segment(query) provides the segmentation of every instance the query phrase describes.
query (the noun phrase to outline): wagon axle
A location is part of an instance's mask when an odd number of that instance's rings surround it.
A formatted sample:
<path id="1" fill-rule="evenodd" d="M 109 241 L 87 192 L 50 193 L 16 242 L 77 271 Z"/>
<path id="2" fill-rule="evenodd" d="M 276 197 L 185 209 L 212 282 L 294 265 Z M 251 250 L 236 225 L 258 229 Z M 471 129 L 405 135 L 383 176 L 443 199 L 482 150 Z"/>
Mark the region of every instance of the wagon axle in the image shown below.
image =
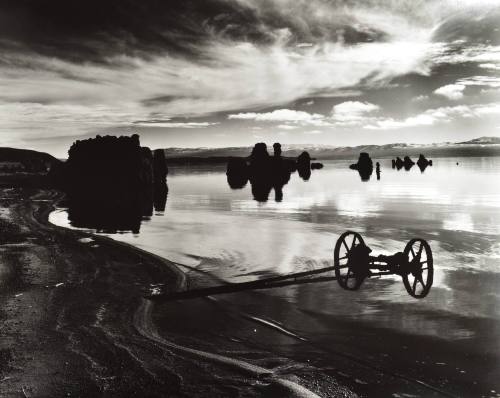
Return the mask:
<path id="1" fill-rule="evenodd" d="M 371 249 L 367 246 L 359 233 L 348 231 L 339 236 L 334 249 L 334 265 L 323 268 L 281 275 L 253 281 L 238 283 L 230 283 L 218 286 L 170 293 L 163 293 L 151 295 L 146 298 L 156 301 L 166 301 L 180 299 L 185 299 L 238 292 L 248 290 L 276 288 L 285 286 L 337 280 L 341 287 L 348 290 L 358 290 L 366 278 L 393 274 L 400 275 L 403 279 L 404 285 L 408 293 L 415 298 L 423 298 L 428 294 L 433 282 L 433 262 L 432 253 L 429 245 L 424 239 L 413 239 L 408 242 L 403 252 L 399 252 L 391 256 L 381 255 L 375 257 L 370 255 Z M 330 275 L 333 271 L 335 276 Z"/>
<path id="2" fill-rule="evenodd" d="M 346 290 L 358 290 L 366 278 L 377 276 L 396 274 L 402 277 L 405 288 L 410 295 L 416 298 L 423 298 L 428 294 L 433 282 L 433 259 L 431 249 L 427 241 L 418 238 L 412 239 L 406 244 L 403 252 L 399 252 L 389 256 L 383 255 L 373 256 L 369 254 L 373 251 L 365 243 L 360 234 L 352 231 L 347 231 L 340 236 L 335 246 L 334 253 L 334 270 L 339 285 Z"/>

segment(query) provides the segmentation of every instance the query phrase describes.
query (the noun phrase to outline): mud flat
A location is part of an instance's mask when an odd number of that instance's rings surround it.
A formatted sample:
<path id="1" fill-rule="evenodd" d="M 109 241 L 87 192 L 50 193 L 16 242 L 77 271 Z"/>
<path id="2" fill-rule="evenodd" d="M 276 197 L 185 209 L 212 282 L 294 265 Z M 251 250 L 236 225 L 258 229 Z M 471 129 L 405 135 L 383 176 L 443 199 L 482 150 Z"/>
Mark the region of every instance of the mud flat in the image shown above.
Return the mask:
<path id="1" fill-rule="evenodd" d="M 186 282 L 184 275 L 169 261 L 107 238 L 61 228 L 47 223 L 48 215 L 62 195 L 55 191 L 32 188 L 0 188 L 0 351 L 0 397 L 110 396 L 300 396 L 355 396 L 351 390 L 342 386 L 331 376 L 318 383 L 314 369 L 290 364 L 288 359 L 271 360 L 269 351 L 256 349 L 250 350 L 234 340 L 215 347 L 206 344 L 202 347 L 193 346 L 190 336 L 176 334 L 174 326 L 166 333 L 160 333 L 153 322 L 154 312 L 153 304 L 141 298 L 160 285 L 166 290 L 183 288 Z M 253 332 L 254 328 L 244 324 L 244 320 L 227 315 L 208 300 L 197 301 L 189 305 L 191 314 L 199 308 L 199 324 L 208 320 L 231 329 L 236 324 Z M 178 305 L 170 302 L 167 312 Z"/>

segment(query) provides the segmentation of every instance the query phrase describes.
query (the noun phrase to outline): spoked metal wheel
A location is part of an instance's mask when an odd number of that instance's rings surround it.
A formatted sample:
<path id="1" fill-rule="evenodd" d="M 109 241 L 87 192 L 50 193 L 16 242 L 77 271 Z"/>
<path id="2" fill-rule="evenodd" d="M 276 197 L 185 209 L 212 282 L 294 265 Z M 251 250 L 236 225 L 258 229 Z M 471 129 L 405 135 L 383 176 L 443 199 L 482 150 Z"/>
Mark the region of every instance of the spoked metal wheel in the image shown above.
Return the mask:
<path id="1" fill-rule="evenodd" d="M 424 298 L 430 291 L 433 281 L 433 260 L 431 248 L 425 240 L 421 239 L 412 239 L 407 244 L 404 250 L 404 255 L 408 262 L 402 275 L 404 284 L 407 291 L 410 295 L 416 298 Z"/>
<path id="2" fill-rule="evenodd" d="M 364 245 L 364 241 L 360 234 L 352 231 L 347 231 L 340 236 L 336 243 L 334 251 L 334 271 L 339 285 L 346 290 L 358 290 L 365 278 L 357 278 L 354 272 L 353 265 L 350 261 L 350 253 L 356 246 L 360 244 Z"/>

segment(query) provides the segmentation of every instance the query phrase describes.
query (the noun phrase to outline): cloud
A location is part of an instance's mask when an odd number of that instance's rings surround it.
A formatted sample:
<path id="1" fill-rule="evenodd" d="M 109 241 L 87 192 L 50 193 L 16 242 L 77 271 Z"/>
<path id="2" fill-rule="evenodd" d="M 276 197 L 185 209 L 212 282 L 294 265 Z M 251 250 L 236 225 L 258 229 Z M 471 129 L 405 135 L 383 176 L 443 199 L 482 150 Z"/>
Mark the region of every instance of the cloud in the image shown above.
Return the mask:
<path id="1" fill-rule="evenodd" d="M 494 76 L 472 76 L 465 78 L 459 79 L 456 83 L 461 85 L 468 86 L 483 86 L 493 88 L 500 88 L 500 77 Z"/>
<path id="2" fill-rule="evenodd" d="M 319 114 L 287 109 L 280 109 L 270 112 L 262 113 L 258 113 L 252 112 L 246 113 L 230 114 L 227 119 L 252 120 L 256 121 L 275 122 L 289 122 L 312 123 L 324 119 L 324 115 Z"/>
<path id="3" fill-rule="evenodd" d="M 367 102 L 351 101 L 347 101 L 336 105 L 332 109 L 331 114 L 327 116 L 322 114 L 286 109 L 280 109 L 269 112 L 259 113 L 253 112 L 234 114 L 229 114 L 228 119 L 249 120 L 259 122 L 287 122 L 287 125 L 281 124 L 277 127 L 285 129 L 293 129 L 299 126 L 308 127 L 306 126 L 325 127 L 343 127 L 347 126 L 360 125 L 368 121 L 373 120 L 371 114 L 379 110 L 380 106 Z"/>
<path id="4" fill-rule="evenodd" d="M 500 65 L 495 64 L 491 63 L 485 63 L 483 64 L 479 64 L 479 67 L 482 68 L 487 69 L 500 70 Z"/>
<path id="5" fill-rule="evenodd" d="M 403 43 L 374 43 L 348 47 L 338 44 L 327 43 L 304 49 L 290 48 L 280 42 L 266 46 L 258 46 L 251 43 L 217 43 L 203 49 L 207 62 L 202 62 L 171 56 L 152 56 L 147 60 L 126 56 L 110 57 L 109 65 L 93 64 L 79 64 L 57 59 L 25 53 L 0 55 L 0 102 L 25 103 L 27 107 L 33 106 L 33 113 L 40 115 L 38 126 L 47 130 L 46 119 L 33 104 L 65 104 L 69 113 L 73 105 L 79 107 L 73 119 L 80 122 L 72 128 L 85 131 L 91 125 L 79 117 L 81 108 L 87 108 L 83 113 L 92 113 L 94 117 L 106 119 L 121 114 L 120 109 L 128 109 L 131 113 L 129 121 L 147 119 L 149 114 L 159 113 L 166 118 L 201 116 L 229 110 L 286 103 L 321 92 L 334 92 L 340 88 L 355 85 L 370 75 L 385 78 L 418 69 L 421 52 L 412 50 L 411 54 L 402 54 L 409 48 L 419 48 L 418 44 L 410 46 Z M 17 115 L 8 112 L 0 122 L 0 131 L 7 131 L 9 124 L 19 122 Z M 19 135 L 31 136 L 38 133 L 31 124 L 22 131 L 18 130 Z M 147 102 L 153 98 L 160 98 L 168 93 L 168 101 Z M 51 128 L 66 128 L 53 118 Z M 116 126 L 121 126 L 123 121 L 118 118 Z"/>
<path id="6" fill-rule="evenodd" d="M 500 103 L 489 103 L 491 104 L 479 105 L 473 107 L 473 110 L 476 115 L 481 116 L 496 115 L 500 115 Z"/>
<path id="7" fill-rule="evenodd" d="M 77 41 L 86 47 L 86 51 L 69 51 L 75 38 L 70 25 L 47 32 L 47 44 L 37 46 L 22 42 L 20 37 L 9 37 L 9 47 L 0 42 L 0 103 L 21 103 L 30 116 L 24 126 L 20 115 L 4 111 L 0 124 L 0 132 L 8 133 L 15 124 L 18 137 L 30 137 L 43 131 L 71 129 L 75 134 L 87 132 L 89 128 L 104 128 L 114 123 L 117 128 L 137 120 L 146 121 L 157 118 L 196 117 L 234 110 L 276 106 L 309 97 L 334 95 L 362 83 L 365 88 L 408 73 L 428 74 L 430 70 L 426 62 L 430 50 L 435 46 L 431 41 L 433 25 L 416 23 L 412 15 L 406 15 L 392 6 L 382 7 L 378 2 L 361 6 L 340 6 L 334 2 L 315 0 L 310 2 L 274 0 L 266 2 L 229 1 L 243 12 L 227 15 L 245 15 L 248 20 L 241 20 L 231 29 L 221 12 L 201 18 L 197 10 L 192 23 L 183 18 L 173 22 L 176 29 L 169 30 L 156 18 L 147 35 L 134 30 L 126 37 L 127 29 L 138 29 L 133 13 L 128 4 L 110 28 L 101 26 L 107 19 L 103 17 L 81 30 L 86 34 Z M 326 123 L 325 119 L 311 114 L 304 120 L 294 120 L 293 115 L 278 117 L 277 121 L 285 122 L 290 120 L 315 125 Z M 56 106 L 64 106 L 62 119 L 55 117 Z M 190 126 L 169 123 L 162 126 L 170 129 Z M 102 29 L 102 39 L 93 34 L 95 26 Z M 85 18 L 75 18 L 78 26 L 85 23 Z M 408 1 L 408 7 L 414 12 L 421 12 Z M 68 24 L 72 17 L 67 20 L 57 17 L 58 22 Z M 189 25 L 176 30 L 181 22 Z M 103 16 L 111 11 L 106 6 Z M 137 47 L 133 48 L 135 34 Z"/>
<path id="8" fill-rule="evenodd" d="M 153 120 L 151 121 L 134 121 L 133 124 L 134 126 L 139 127 L 174 128 L 189 129 L 210 127 L 219 123 L 205 122 L 181 122 L 161 121 L 157 121 Z"/>
<path id="9" fill-rule="evenodd" d="M 336 105 L 332 108 L 331 115 L 331 121 L 335 123 L 336 126 L 345 127 L 361 125 L 365 124 L 373 120 L 372 114 L 380 110 L 380 106 L 367 102 L 351 101 L 347 101 Z"/>
<path id="10" fill-rule="evenodd" d="M 461 84 L 451 84 L 440 87 L 433 92 L 438 95 L 443 96 L 449 99 L 450 100 L 457 100 L 462 99 L 464 95 L 463 92 L 465 89 L 465 85 Z"/>
<path id="11" fill-rule="evenodd" d="M 342 120 L 346 120 L 355 119 L 361 117 L 365 114 L 371 113 L 379 110 L 380 106 L 367 102 L 351 101 L 347 101 L 336 105 L 332 108 L 332 115 L 335 119 Z"/>
<path id="12" fill-rule="evenodd" d="M 244 112 L 248 109 L 280 108 L 299 99 L 361 94 L 361 90 L 387 86 L 393 78 L 410 74 L 431 75 L 432 66 L 442 63 L 476 62 L 482 65 L 498 65 L 500 61 L 500 46 L 482 45 L 464 49 L 465 44 L 433 43 L 435 32 L 453 13 L 478 2 L 434 1 L 391 1 L 369 0 L 361 2 L 318 0 L 206 0 L 204 7 L 192 7 L 190 2 L 143 4 L 137 1 L 100 3 L 96 0 L 69 5 L 61 0 L 55 0 L 43 7 L 28 5 L 17 8 L 0 6 L 1 19 L 12 23 L 0 25 L 0 135 L 19 142 L 39 135 L 86 134 L 90 131 L 138 125 L 172 130 L 202 128 L 212 125 L 197 118 L 207 115 L 236 112 L 230 119 L 258 122 L 266 121 L 289 125 L 321 127 L 339 127 L 370 123 L 375 126 L 377 109 L 369 109 L 366 102 L 347 101 L 362 107 L 339 107 L 329 115 L 282 109 L 265 113 Z M 469 79 L 465 86 L 480 83 Z"/>
<path id="13" fill-rule="evenodd" d="M 488 103 L 490 104 L 461 105 L 450 107 L 444 107 L 429 109 L 419 114 L 402 119 L 386 118 L 379 118 L 375 121 L 365 126 L 366 129 L 384 130 L 398 129 L 425 126 L 432 126 L 441 123 L 448 123 L 455 120 L 466 118 L 481 118 L 487 116 L 500 115 L 500 103 Z"/>
<path id="14" fill-rule="evenodd" d="M 304 131 L 303 134 L 308 135 L 314 135 L 323 134 L 323 131 L 319 130 L 307 130 L 309 131 Z"/>
<path id="15" fill-rule="evenodd" d="M 285 130 L 293 130 L 298 128 L 298 126 L 283 124 L 281 124 L 277 126 L 277 128 Z"/>
<path id="16" fill-rule="evenodd" d="M 62 137 L 84 135 L 94 131 L 108 129 L 118 124 L 131 125 L 135 117 L 142 112 L 134 106 L 91 105 L 69 104 L 49 104 L 18 102 L 0 102 L 0 136 L 3 143 L 17 143 L 40 137 Z M 142 116 L 147 116 L 144 112 Z"/>
<path id="17" fill-rule="evenodd" d="M 420 95 L 418 96 L 413 98 L 412 101 L 416 102 L 420 102 L 425 101 L 429 99 L 429 96 L 425 95 Z"/>
<path id="18" fill-rule="evenodd" d="M 489 64 L 500 64 L 500 46 L 496 45 L 477 44 L 470 46 L 464 46 L 464 42 L 455 42 L 436 49 L 433 56 L 433 62 L 437 63 L 460 64 L 468 63 Z"/>

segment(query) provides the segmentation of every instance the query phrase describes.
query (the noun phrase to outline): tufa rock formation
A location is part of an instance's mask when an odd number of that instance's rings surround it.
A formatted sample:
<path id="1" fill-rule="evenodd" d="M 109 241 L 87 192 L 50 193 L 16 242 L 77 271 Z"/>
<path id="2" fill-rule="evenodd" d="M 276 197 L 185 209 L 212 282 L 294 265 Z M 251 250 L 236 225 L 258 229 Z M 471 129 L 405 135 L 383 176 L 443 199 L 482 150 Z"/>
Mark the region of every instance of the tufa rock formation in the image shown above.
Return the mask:
<path id="1" fill-rule="evenodd" d="M 229 160 L 227 165 L 227 169 L 226 173 L 229 186 L 233 189 L 240 189 L 246 186 L 249 178 L 249 168 L 247 162 L 244 158 L 233 158 Z"/>
<path id="2" fill-rule="evenodd" d="M 397 168 L 395 169 L 399 170 L 404 167 L 406 171 L 409 171 L 415 164 L 415 162 L 408 156 L 404 156 L 403 160 L 399 157 L 396 157 L 398 158 L 392 160 L 392 168 Z M 420 155 L 419 160 L 420 161 L 422 165 L 427 161 L 423 155 Z M 429 164 L 428 162 L 423 169 L 425 169 Z M 421 158 L 422 156 L 422 160 L 420 160 Z M 421 169 L 423 172 L 422 168 Z"/>
<path id="3" fill-rule="evenodd" d="M 407 171 L 411 169 L 415 163 L 409 156 L 405 156 L 403 161 L 403 165 L 405 169 Z"/>
<path id="4" fill-rule="evenodd" d="M 368 153 L 363 152 L 359 154 L 358 162 L 349 166 L 352 169 L 357 170 L 360 176 L 362 181 L 368 181 L 373 173 L 373 162 Z"/>
<path id="5" fill-rule="evenodd" d="M 311 175 L 311 158 L 308 152 L 304 151 L 298 156 L 297 161 L 297 170 L 300 177 L 305 181 L 309 180 L 309 179 Z"/>
<path id="6" fill-rule="evenodd" d="M 154 206 L 159 211 L 164 210 L 168 189 L 166 183 L 167 168 L 163 151 L 158 150 L 153 154 L 149 148 L 140 146 L 139 135 L 129 136 L 109 136 L 77 141 L 70 147 L 68 159 L 61 173 L 60 184 L 68 196 L 70 220 L 74 226 L 97 229 L 101 231 L 112 232 L 127 230 L 138 232 L 142 218 L 152 216 Z"/>
<path id="7" fill-rule="evenodd" d="M 432 166 L 432 160 L 428 160 L 423 154 L 420 154 L 418 159 L 417 161 L 417 165 L 421 171 L 423 173 L 428 166 Z"/>
<path id="8" fill-rule="evenodd" d="M 297 162 L 291 159 L 283 158 L 282 153 L 281 144 L 277 143 L 273 143 L 273 155 L 269 155 L 266 143 L 256 143 L 248 158 L 233 158 L 228 161 L 226 174 L 229 186 L 233 189 L 241 189 L 250 181 L 251 186 L 254 199 L 260 202 L 267 201 L 272 190 L 274 189 L 276 201 L 281 201 L 283 197 L 282 187 L 289 182 L 291 173 L 298 169 L 302 178 L 308 179 L 311 173 L 310 160 L 310 156 L 305 152 L 298 157 Z"/>

